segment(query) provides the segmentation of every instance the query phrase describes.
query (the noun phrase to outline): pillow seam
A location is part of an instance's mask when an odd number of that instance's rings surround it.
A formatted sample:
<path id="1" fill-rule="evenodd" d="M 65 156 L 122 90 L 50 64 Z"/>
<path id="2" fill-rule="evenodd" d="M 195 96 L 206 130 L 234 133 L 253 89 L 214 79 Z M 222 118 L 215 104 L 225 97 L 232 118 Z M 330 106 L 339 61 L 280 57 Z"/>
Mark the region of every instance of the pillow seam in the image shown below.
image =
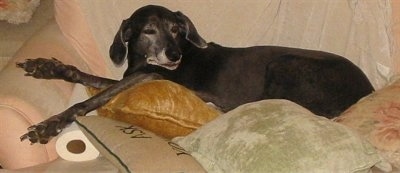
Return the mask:
<path id="1" fill-rule="evenodd" d="M 117 159 L 117 160 L 128 173 L 131 173 L 131 171 L 127 165 L 121 160 L 122 159 L 117 156 L 119 155 L 117 155 L 108 148 L 105 144 L 100 141 L 102 140 L 99 140 L 95 134 L 83 124 L 76 120 L 74 121 L 87 132 L 108 152 Z"/>

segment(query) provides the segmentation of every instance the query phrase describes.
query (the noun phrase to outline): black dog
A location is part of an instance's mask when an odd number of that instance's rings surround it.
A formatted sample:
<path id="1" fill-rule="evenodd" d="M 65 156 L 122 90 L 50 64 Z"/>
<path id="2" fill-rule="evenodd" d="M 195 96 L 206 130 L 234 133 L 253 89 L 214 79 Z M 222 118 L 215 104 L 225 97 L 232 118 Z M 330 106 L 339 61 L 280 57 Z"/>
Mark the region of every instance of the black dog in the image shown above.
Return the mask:
<path id="1" fill-rule="evenodd" d="M 207 43 L 200 37 L 191 21 L 180 12 L 172 12 L 164 7 L 156 6 L 146 6 L 139 9 L 128 19 L 123 21 L 110 49 L 110 56 L 115 64 L 122 65 L 127 56 L 128 62 L 128 67 L 122 80 L 118 81 L 92 76 L 79 71 L 74 67 L 63 64 L 59 61 L 40 58 L 17 64 L 24 69 L 28 74 L 37 78 L 54 79 L 61 79 L 94 87 L 107 89 L 84 102 L 74 105 L 65 111 L 29 128 L 29 132 L 21 137 L 22 140 L 28 139 L 33 143 L 47 143 L 50 138 L 56 135 L 69 124 L 75 120 L 76 116 L 81 116 L 103 105 L 114 96 L 123 90 L 139 82 L 156 79 L 167 79 L 173 81 L 193 90 L 206 102 L 211 102 L 224 111 L 228 111 L 242 104 L 265 99 L 287 99 L 295 102 L 307 108 L 316 114 L 330 118 L 335 117 L 362 97 L 374 91 L 372 86 L 363 72 L 348 60 L 340 56 L 324 52 L 283 47 L 265 46 L 242 48 L 231 48 L 223 47 L 214 43 Z"/>

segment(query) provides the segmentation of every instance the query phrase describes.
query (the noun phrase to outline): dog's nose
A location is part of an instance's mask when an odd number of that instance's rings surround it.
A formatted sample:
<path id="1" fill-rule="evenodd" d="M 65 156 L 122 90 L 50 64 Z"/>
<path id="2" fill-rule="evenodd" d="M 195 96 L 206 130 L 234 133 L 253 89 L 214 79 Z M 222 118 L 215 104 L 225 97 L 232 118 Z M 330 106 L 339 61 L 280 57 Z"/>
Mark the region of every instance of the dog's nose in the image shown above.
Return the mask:
<path id="1" fill-rule="evenodd" d="M 167 50 L 166 53 L 168 59 L 172 61 L 178 61 L 181 57 L 181 53 L 179 51 L 173 50 Z"/>

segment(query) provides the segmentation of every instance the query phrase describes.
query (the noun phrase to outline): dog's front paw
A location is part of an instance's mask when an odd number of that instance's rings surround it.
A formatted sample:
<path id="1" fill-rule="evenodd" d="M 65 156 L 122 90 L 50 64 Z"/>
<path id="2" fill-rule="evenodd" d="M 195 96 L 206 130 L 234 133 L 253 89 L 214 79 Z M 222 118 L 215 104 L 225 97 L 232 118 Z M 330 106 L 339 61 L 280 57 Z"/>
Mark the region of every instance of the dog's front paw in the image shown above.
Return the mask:
<path id="1" fill-rule="evenodd" d="M 62 116 L 54 116 L 38 124 L 31 126 L 27 129 L 29 131 L 28 132 L 20 137 L 21 141 L 23 141 L 27 139 L 33 144 L 37 143 L 44 144 L 48 143 L 51 139 L 59 134 L 66 126 L 66 125 L 70 124 L 70 121 L 64 121 L 67 119 L 59 118 Z"/>
<path id="2" fill-rule="evenodd" d="M 56 136 L 59 132 L 56 130 L 55 129 L 51 130 L 44 124 L 38 124 L 28 128 L 28 130 L 29 132 L 25 134 L 20 137 L 21 141 L 23 141 L 27 139 L 31 142 L 31 144 L 39 143 L 42 144 L 47 144 L 50 140 L 52 137 Z"/>
<path id="3" fill-rule="evenodd" d="M 26 59 L 25 62 L 17 63 L 17 67 L 24 69 L 27 73 L 26 72 L 25 76 L 31 76 L 35 78 L 42 79 L 62 79 L 71 71 L 76 70 L 76 68 L 72 66 L 63 64 L 62 62 L 54 58 L 50 59 L 40 58 L 36 58 L 38 59 Z"/>

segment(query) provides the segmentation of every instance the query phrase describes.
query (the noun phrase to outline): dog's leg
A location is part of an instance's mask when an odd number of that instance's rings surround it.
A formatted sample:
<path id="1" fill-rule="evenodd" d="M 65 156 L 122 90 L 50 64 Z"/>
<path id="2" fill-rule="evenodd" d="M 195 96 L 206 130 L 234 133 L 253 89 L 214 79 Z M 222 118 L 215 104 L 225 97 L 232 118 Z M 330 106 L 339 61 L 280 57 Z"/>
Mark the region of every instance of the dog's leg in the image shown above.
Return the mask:
<path id="1" fill-rule="evenodd" d="M 54 58 L 50 59 L 40 58 L 35 59 L 28 59 L 21 63 L 17 63 L 17 67 L 23 68 L 27 73 L 24 75 L 31 76 L 38 79 L 61 79 L 69 82 L 82 84 L 86 86 L 89 86 L 97 88 L 105 88 L 110 86 L 118 82 L 118 81 L 110 79 L 100 77 L 92 75 L 82 72 L 75 67 L 71 65 L 65 65 L 60 61 Z"/>
<path id="2" fill-rule="evenodd" d="M 112 85 L 106 89 L 94 96 L 83 102 L 74 105 L 63 112 L 57 115 L 53 116 L 46 120 L 38 124 L 32 126 L 28 128 L 29 132 L 21 136 L 21 140 L 27 139 L 32 143 L 38 143 L 45 144 L 53 137 L 59 134 L 61 131 L 75 120 L 77 116 L 83 116 L 87 113 L 94 110 L 103 105 L 107 103 L 111 98 L 119 93 L 124 90 L 138 83 L 151 80 L 161 79 L 161 75 L 150 73 L 152 74 L 140 74 L 128 76 L 124 78 L 116 84 Z"/>

